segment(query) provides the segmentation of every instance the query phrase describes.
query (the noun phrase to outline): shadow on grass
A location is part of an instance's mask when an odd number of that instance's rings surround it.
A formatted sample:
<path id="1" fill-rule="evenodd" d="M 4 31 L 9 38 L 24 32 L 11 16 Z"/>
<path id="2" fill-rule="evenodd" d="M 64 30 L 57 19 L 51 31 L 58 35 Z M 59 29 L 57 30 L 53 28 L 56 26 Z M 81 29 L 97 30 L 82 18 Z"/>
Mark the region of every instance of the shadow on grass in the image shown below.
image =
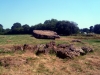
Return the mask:
<path id="1" fill-rule="evenodd" d="M 100 43 L 100 40 L 96 40 L 93 42 Z"/>

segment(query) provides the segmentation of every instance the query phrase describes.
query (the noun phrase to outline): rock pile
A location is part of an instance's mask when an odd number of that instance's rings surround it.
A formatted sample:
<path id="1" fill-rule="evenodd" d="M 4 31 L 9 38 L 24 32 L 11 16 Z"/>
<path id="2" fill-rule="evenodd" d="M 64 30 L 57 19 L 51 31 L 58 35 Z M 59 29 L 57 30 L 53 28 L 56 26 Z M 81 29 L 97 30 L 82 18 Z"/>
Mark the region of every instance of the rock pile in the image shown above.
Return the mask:
<path id="1" fill-rule="evenodd" d="M 17 50 L 25 50 L 23 51 L 28 50 L 35 52 L 36 54 L 37 55 L 42 54 L 46 54 L 55 53 L 57 57 L 62 58 L 73 58 L 77 56 L 84 55 L 90 52 L 93 52 L 93 49 L 89 47 L 84 46 L 82 47 L 75 47 L 75 45 L 71 44 L 61 44 L 55 45 L 57 44 L 53 41 L 50 42 L 46 44 L 40 44 L 33 46 L 35 45 L 31 45 L 25 44 L 22 46 L 14 46 L 15 49 L 12 49 L 16 51 Z"/>

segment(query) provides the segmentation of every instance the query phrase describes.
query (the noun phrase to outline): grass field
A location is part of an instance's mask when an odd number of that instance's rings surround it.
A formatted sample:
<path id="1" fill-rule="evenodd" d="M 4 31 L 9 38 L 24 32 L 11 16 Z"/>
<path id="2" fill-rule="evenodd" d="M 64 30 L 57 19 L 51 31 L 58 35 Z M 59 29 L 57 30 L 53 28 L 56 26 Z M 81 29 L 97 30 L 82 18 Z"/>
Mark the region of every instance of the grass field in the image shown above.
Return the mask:
<path id="1" fill-rule="evenodd" d="M 43 39 L 37 39 L 33 37 L 30 36 L 32 35 L 0 35 L 0 60 L 6 59 L 4 60 L 7 60 L 2 62 L 7 63 L 7 65 L 3 66 L 1 65 L 4 65 L 0 63 L 0 75 L 100 75 L 100 39 L 99 35 L 94 37 L 78 36 L 61 36 L 61 38 L 59 39 L 54 40 L 57 44 L 62 43 L 66 43 L 71 44 L 71 43 L 77 46 L 89 46 L 93 48 L 94 50 L 94 52 L 83 56 L 77 57 L 73 59 L 61 59 L 57 57 L 54 55 L 43 55 L 37 56 L 33 53 L 29 51 L 25 52 L 21 52 L 21 51 L 16 53 L 10 52 L 3 53 L 2 47 L 3 48 L 9 47 L 15 45 L 32 44 L 34 45 L 39 44 L 44 44 L 49 42 L 53 40 Z M 74 43 L 70 42 L 74 39 L 80 39 L 84 44 L 76 42 L 77 43 Z M 13 64 L 8 64 L 11 63 Z M 9 67 L 6 67 L 7 66 Z"/>

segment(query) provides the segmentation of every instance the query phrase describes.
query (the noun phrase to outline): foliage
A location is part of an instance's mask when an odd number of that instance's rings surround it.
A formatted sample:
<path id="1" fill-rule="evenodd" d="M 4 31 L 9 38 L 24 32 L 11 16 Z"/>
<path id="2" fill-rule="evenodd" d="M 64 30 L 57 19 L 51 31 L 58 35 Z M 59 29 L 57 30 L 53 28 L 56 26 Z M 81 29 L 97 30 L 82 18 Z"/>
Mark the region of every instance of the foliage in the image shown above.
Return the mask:
<path id="1" fill-rule="evenodd" d="M 56 31 L 58 34 L 65 35 L 69 35 L 78 33 L 79 29 L 77 26 L 77 24 L 73 22 L 67 21 L 58 21 L 56 25 Z"/>
<path id="2" fill-rule="evenodd" d="M 89 33 L 89 29 L 88 28 L 84 28 L 80 30 L 82 34 L 83 33 L 85 32 L 88 33 Z"/>
<path id="3" fill-rule="evenodd" d="M 12 25 L 11 29 L 7 28 L 8 29 L 3 29 L 3 26 L 4 25 L 0 24 L 0 34 L 32 34 L 33 32 L 33 30 L 50 30 L 55 31 L 60 35 L 70 35 L 79 33 L 79 31 L 82 33 L 86 32 L 87 33 L 93 33 L 100 34 L 100 24 L 97 24 L 93 26 L 91 26 L 88 28 L 79 29 L 78 24 L 72 21 L 65 20 L 59 21 L 56 19 L 53 19 L 49 20 L 45 20 L 44 23 L 40 23 L 35 25 L 30 26 L 27 24 L 22 25 L 21 23 L 17 22 Z"/>
<path id="4" fill-rule="evenodd" d="M 93 32 L 94 27 L 92 26 L 90 26 L 90 32 Z"/>
<path id="5" fill-rule="evenodd" d="M 94 27 L 94 33 L 100 34 L 100 24 L 96 24 Z"/>
<path id="6" fill-rule="evenodd" d="M 3 34 L 3 26 L 4 25 L 0 24 L 0 34 Z"/>
<path id="7" fill-rule="evenodd" d="M 22 28 L 20 23 L 14 23 L 12 27 L 11 28 L 11 33 L 13 34 L 17 34 L 20 33 L 18 34 L 22 33 L 23 28 Z"/>
<path id="8" fill-rule="evenodd" d="M 58 21 L 55 19 L 50 19 L 52 20 L 47 20 L 43 23 L 45 24 L 41 24 L 41 23 L 34 26 L 33 29 L 38 30 L 50 30 L 55 31 L 59 34 L 62 35 L 68 35 L 75 34 L 79 32 L 79 27 L 78 29 L 77 23 L 69 21 Z"/>
<path id="9" fill-rule="evenodd" d="M 22 26 L 23 30 L 24 35 L 25 34 L 29 34 L 30 26 L 26 24 Z"/>

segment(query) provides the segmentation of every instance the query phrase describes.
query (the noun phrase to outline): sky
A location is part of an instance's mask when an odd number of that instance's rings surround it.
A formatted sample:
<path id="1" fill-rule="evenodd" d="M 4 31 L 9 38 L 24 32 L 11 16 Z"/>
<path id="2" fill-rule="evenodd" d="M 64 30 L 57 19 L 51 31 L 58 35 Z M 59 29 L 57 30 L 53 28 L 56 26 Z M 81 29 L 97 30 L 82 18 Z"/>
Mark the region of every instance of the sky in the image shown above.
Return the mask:
<path id="1" fill-rule="evenodd" d="M 66 20 L 73 21 L 77 23 L 79 28 L 88 28 L 92 25 L 93 26 L 96 24 L 100 24 L 100 0 L 0 0 L 0 24 L 2 24 L 4 28 L 11 28 L 12 25 L 17 22 L 21 23 L 22 25 L 26 24 L 31 25 L 29 26 L 35 25 L 39 23 L 44 23 L 45 20 L 57 19 L 58 20 Z"/>

